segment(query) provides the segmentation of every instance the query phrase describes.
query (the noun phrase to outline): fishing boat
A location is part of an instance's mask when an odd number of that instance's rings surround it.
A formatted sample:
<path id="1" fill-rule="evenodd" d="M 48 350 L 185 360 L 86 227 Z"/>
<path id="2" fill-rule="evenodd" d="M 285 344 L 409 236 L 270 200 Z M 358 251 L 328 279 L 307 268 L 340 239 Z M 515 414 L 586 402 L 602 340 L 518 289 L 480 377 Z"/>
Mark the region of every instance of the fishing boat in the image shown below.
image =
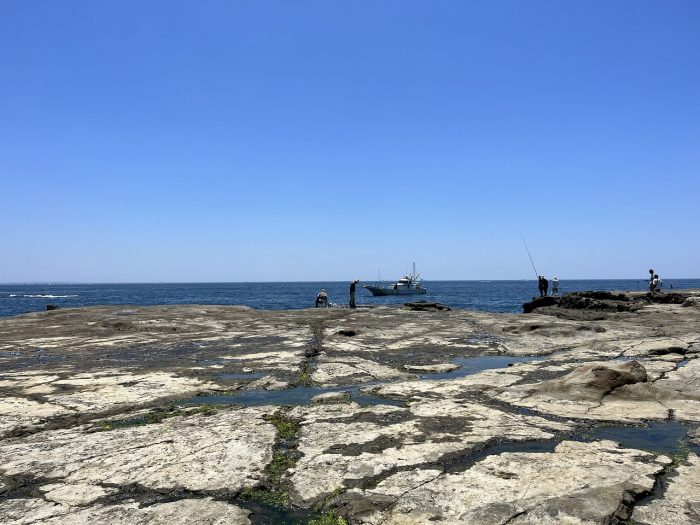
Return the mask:
<path id="1" fill-rule="evenodd" d="M 407 274 L 392 285 L 387 286 L 375 285 L 364 285 L 363 287 L 370 291 L 373 296 L 404 295 L 413 295 L 426 294 L 428 290 L 423 287 L 423 283 L 419 273 L 417 275 L 415 268 L 415 263 L 413 263 L 413 273 Z"/>

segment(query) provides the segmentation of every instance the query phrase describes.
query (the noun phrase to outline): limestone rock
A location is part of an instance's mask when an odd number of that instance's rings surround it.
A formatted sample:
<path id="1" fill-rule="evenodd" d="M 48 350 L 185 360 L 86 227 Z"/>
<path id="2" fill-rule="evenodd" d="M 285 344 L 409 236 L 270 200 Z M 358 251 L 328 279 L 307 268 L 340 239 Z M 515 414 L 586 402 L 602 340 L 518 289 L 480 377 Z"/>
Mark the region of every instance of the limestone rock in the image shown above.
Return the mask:
<path id="1" fill-rule="evenodd" d="M 566 441 L 558 445 L 553 453 L 505 453 L 488 457 L 461 473 L 443 474 L 434 470 L 421 474 L 400 472 L 382 481 L 373 489 L 358 492 L 371 500 L 377 496 L 391 496 L 396 502 L 391 511 L 370 512 L 356 519 L 375 524 L 413 524 L 438 522 L 492 525 L 506 523 L 529 524 L 596 524 L 608 522 L 609 517 L 617 513 L 627 494 L 639 494 L 652 488 L 655 476 L 662 471 L 667 461 L 656 461 L 652 453 L 619 448 L 616 443 L 609 441 L 583 443 Z"/>
<path id="2" fill-rule="evenodd" d="M 693 307 L 700 308 L 700 297 L 687 297 L 682 304 L 683 307 Z"/>
<path id="3" fill-rule="evenodd" d="M 311 402 L 315 404 L 340 403 L 347 403 L 350 399 L 350 392 L 340 391 L 342 392 L 330 392 L 317 395 L 312 398 Z"/>
<path id="4" fill-rule="evenodd" d="M 292 478 L 295 501 L 307 505 L 339 488 L 389 473 L 393 470 L 438 461 L 447 455 L 466 455 L 472 450 L 493 440 L 504 439 L 517 441 L 552 438 L 556 432 L 571 429 L 569 425 L 459 401 L 443 402 L 426 400 L 412 405 L 409 409 L 384 405 L 361 407 L 355 404 L 297 408 L 291 414 L 301 420 L 298 449 L 303 454 L 296 466 Z"/>
<path id="5" fill-rule="evenodd" d="M 236 506 L 209 498 L 187 499 L 155 504 L 143 507 L 131 500 L 118 505 L 97 505 L 86 508 L 73 508 L 33 498 L 8 500 L 0 503 L 0 518 L 5 525 L 20 525 L 36 523 L 55 525 L 90 525 L 98 523 L 108 523 L 114 525 L 152 524 L 160 525 L 250 525 L 249 512 Z"/>
<path id="6" fill-rule="evenodd" d="M 58 405 L 45 402 L 41 402 L 21 397 L 13 397 L 9 396 L 0 398 L 0 435 L 8 434 L 16 429 L 24 427 L 36 426 L 41 424 L 50 418 L 62 415 L 70 414 L 71 410 L 63 406 Z"/>
<path id="7" fill-rule="evenodd" d="M 452 309 L 448 306 L 440 303 L 423 301 L 412 302 L 404 303 L 404 308 L 410 311 L 449 311 Z"/>
<path id="8" fill-rule="evenodd" d="M 371 360 L 353 356 L 341 357 L 326 357 L 322 356 L 318 360 L 316 368 L 311 379 L 316 383 L 328 386 L 334 386 L 344 383 L 350 378 L 352 383 L 365 383 L 378 380 L 389 380 L 404 379 L 412 376 L 395 368 L 383 365 Z"/>
<path id="9" fill-rule="evenodd" d="M 275 376 L 268 375 L 256 380 L 249 383 L 246 387 L 247 390 L 282 390 L 288 387 L 289 383 L 285 381 L 277 379 Z"/>
<path id="10" fill-rule="evenodd" d="M 545 381 L 532 388 L 532 393 L 558 399 L 599 401 L 605 396 L 620 386 L 647 381 L 646 369 L 638 361 L 627 361 L 629 362 L 605 363 L 599 363 L 580 366 L 560 379 Z"/>
<path id="11" fill-rule="evenodd" d="M 109 486 L 135 484 L 156 489 L 221 490 L 234 493 L 246 487 L 253 486 L 264 478 L 264 468 L 271 458 L 276 429 L 262 419 L 262 415 L 270 411 L 263 408 L 221 411 L 212 416 L 173 417 L 161 423 L 101 432 L 85 433 L 79 428 L 41 432 L 13 442 L 0 442 L 0 465 L 5 476 L 27 476 L 49 480 L 52 484 L 48 489 L 58 495 L 57 483 L 74 485 L 63 490 L 56 498 L 63 502 L 69 500 L 68 492 L 87 485 L 99 485 L 105 481 Z M 92 496 L 99 497 L 99 491 L 93 491 Z"/>
<path id="12" fill-rule="evenodd" d="M 24 427 L 33 427 L 40 426 L 50 419 L 62 416 L 88 414 L 92 415 L 144 405 L 159 399 L 167 399 L 175 396 L 186 397 L 194 395 L 200 391 L 219 387 L 216 384 L 160 371 L 136 374 L 118 369 L 107 369 L 96 372 L 87 372 L 70 375 L 64 374 L 51 374 L 39 375 L 20 372 L 5 374 L 2 386 L 24 396 L 42 394 L 42 402 L 22 397 L 10 397 L 0 398 L 0 434 L 6 434 Z"/>
<path id="13" fill-rule="evenodd" d="M 72 484 L 57 483 L 40 486 L 40 491 L 44 493 L 45 499 L 64 505 L 71 506 L 76 506 L 85 505 L 105 496 L 118 492 L 118 489 L 111 487 L 104 487 L 95 484 L 79 483 Z"/>
<path id="14" fill-rule="evenodd" d="M 632 516 L 635 523 L 652 525 L 656 524 L 673 525 L 690 525 L 700 523 L 700 457 L 694 453 L 690 453 L 687 460 L 688 464 L 679 466 L 674 474 L 668 481 L 668 487 L 662 496 L 653 500 L 646 504 L 635 506 Z"/>
<path id="15" fill-rule="evenodd" d="M 511 523 L 600 523 L 626 519 L 632 500 L 647 489 L 668 459 L 606 443 L 557 442 L 570 434 L 580 440 L 580 420 L 594 428 L 601 422 L 643 423 L 644 419 L 700 422 L 700 318 L 695 307 L 682 307 L 679 300 L 700 294 L 688 292 L 670 298 L 627 293 L 620 297 L 591 294 L 580 296 L 581 305 L 602 310 L 546 306 L 526 315 L 466 311 L 414 312 L 387 306 L 364 309 L 316 309 L 272 312 L 220 306 L 103 307 L 62 309 L 0 319 L 0 439 L 0 522 L 101 523 L 215 522 L 222 516 L 245 524 L 247 512 L 228 504 L 241 489 L 274 485 L 269 473 L 281 474 L 295 503 L 308 507 L 321 500 L 356 523 L 488 522 L 493 519 Z M 386 403 L 362 407 L 350 400 L 289 408 L 273 406 L 203 412 L 180 401 L 202 391 L 237 396 L 220 372 L 249 369 L 268 376 L 252 388 L 284 388 L 311 380 L 336 400 L 335 386 L 364 386 L 360 391 L 388 398 Z M 426 379 L 424 367 L 476 356 L 540 356 L 535 360 L 443 379 Z M 684 469 L 669 477 L 668 504 L 674 506 L 673 496 L 694 490 Z M 662 496 L 645 504 L 649 511 L 671 516 Z M 145 424 L 157 412 L 170 416 L 160 423 Z M 640 426 L 634 432 L 655 432 L 658 425 Z"/>
<path id="16" fill-rule="evenodd" d="M 523 303 L 523 313 L 530 313 L 536 309 L 548 306 L 557 305 L 561 298 L 550 296 L 544 297 L 535 297 L 529 302 Z"/>
<path id="17" fill-rule="evenodd" d="M 700 446 L 700 428 L 697 428 L 689 432 L 687 436 L 690 442 L 691 443 L 697 446 Z"/>

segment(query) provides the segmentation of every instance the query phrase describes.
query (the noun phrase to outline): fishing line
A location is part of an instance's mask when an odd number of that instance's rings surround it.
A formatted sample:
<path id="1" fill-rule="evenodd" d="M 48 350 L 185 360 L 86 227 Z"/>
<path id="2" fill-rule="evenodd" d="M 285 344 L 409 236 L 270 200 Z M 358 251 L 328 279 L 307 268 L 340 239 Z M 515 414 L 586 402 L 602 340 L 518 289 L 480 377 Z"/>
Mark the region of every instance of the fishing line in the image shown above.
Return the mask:
<path id="1" fill-rule="evenodd" d="M 535 272 L 537 278 L 539 279 L 539 274 L 536 269 L 534 263 L 527 245 L 523 235 L 520 233 L 521 238 L 526 249 L 527 253 L 532 265 L 533 269 Z"/>

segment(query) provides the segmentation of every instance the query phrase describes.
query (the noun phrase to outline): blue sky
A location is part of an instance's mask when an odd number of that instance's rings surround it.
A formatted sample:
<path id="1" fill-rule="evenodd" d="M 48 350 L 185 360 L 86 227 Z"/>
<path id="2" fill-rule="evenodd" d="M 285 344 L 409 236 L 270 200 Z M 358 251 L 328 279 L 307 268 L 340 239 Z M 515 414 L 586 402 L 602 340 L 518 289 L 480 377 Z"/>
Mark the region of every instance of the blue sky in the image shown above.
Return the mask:
<path id="1" fill-rule="evenodd" d="M 208 1 L 188 2 L 3 0 L 0 4 L 0 171 L 4 227 L 0 255 L 0 282 L 65 281 L 91 282 L 340 280 L 398 276 L 414 259 L 427 279 L 529 279 L 533 273 L 519 234 L 524 233 L 540 272 L 565 278 L 644 278 L 650 266 L 669 277 L 700 277 L 700 176 L 700 1 L 355 1 Z"/>

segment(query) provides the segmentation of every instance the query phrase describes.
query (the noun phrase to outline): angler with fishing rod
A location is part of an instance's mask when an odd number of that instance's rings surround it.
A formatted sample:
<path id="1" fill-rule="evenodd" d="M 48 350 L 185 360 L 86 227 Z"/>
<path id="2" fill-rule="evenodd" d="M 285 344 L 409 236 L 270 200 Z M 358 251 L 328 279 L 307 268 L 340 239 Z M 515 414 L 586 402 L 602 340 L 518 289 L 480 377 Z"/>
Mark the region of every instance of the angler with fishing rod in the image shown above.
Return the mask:
<path id="1" fill-rule="evenodd" d="M 539 274 L 536 269 L 535 265 L 523 235 L 521 234 L 521 238 L 526 249 L 529 258 L 536 276 L 538 280 L 538 290 L 540 294 L 540 297 L 546 297 L 548 294 L 549 282 L 544 276 Z M 559 281 L 555 276 L 552 282 L 552 295 L 558 295 Z"/>

